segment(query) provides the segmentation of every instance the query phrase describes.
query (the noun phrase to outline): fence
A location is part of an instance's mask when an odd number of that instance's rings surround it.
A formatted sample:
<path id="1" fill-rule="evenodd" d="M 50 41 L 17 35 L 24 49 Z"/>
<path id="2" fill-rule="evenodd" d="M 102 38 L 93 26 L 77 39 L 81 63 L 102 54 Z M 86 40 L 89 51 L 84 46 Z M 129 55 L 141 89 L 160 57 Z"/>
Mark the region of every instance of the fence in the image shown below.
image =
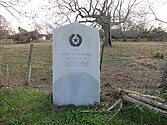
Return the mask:
<path id="1" fill-rule="evenodd" d="M 1 82 L 2 86 L 20 86 L 24 85 L 25 80 L 28 66 L 27 66 L 29 50 L 30 44 L 26 43 L 28 44 L 13 44 L 1 45 L 1 71 Z M 51 77 L 52 79 L 51 72 L 51 42 L 46 42 L 48 43 L 34 43 L 34 46 L 32 56 L 32 69 L 30 85 L 32 87 L 46 88 L 50 87 L 51 83 Z"/>
<path id="2" fill-rule="evenodd" d="M 151 89 L 155 89 L 160 83 L 164 66 L 167 61 L 167 43 L 165 42 L 157 43 L 159 42 L 129 42 L 125 43 L 119 42 L 114 42 L 112 47 L 105 47 L 104 58 L 101 73 L 101 88 L 106 91 L 110 91 L 113 86 L 116 87 L 128 89 L 141 89 L 146 90 Z M 24 85 L 26 75 L 27 71 L 27 65 L 29 49 L 30 44 L 4 44 L 0 43 L 0 78 L 1 86 L 20 86 Z M 37 88 L 50 89 L 52 80 L 52 49 L 50 41 L 44 41 L 46 42 L 34 43 L 32 58 L 32 71 L 31 76 L 30 87 Z"/>

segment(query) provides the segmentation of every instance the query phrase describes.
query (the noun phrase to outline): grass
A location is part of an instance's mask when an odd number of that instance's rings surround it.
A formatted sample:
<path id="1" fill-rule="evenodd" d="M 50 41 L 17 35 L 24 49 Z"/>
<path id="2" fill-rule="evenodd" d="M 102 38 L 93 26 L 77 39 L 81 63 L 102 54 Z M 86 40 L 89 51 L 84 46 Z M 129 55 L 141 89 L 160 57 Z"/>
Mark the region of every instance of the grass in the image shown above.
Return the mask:
<path id="1" fill-rule="evenodd" d="M 134 89 L 143 93 L 147 93 L 152 95 L 161 96 L 167 100 L 167 96 L 165 93 L 161 94 L 155 89 L 160 79 L 161 72 L 163 65 L 167 60 L 167 43 L 163 43 L 141 42 L 137 43 L 129 42 L 124 43 L 120 42 L 113 42 L 113 48 L 105 48 L 103 64 L 101 74 L 101 104 L 94 107 L 87 106 L 81 107 L 68 106 L 64 107 L 58 107 L 53 105 L 50 100 L 48 94 L 49 93 L 52 79 L 51 72 L 51 52 L 52 50 L 50 41 L 45 42 L 41 41 L 34 44 L 33 54 L 32 71 L 31 84 L 27 87 L 22 86 L 25 77 L 27 66 L 27 59 L 29 44 L 7 44 L 3 46 L 1 50 L 0 71 L 0 77 L 3 76 L 3 87 L 0 88 L 0 123 L 3 125 L 21 125 L 28 124 L 53 125 L 51 124 L 64 125 L 101 125 L 165 125 L 167 122 L 167 116 L 164 116 L 149 110 L 142 107 L 143 111 L 138 107 L 131 103 L 125 102 L 121 111 L 114 117 L 112 117 L 117 111 L 117 109 L 107 113 L 107 108 L 113 104 L 115 100 L 113 92 L 113 87 L 119 87 L 127 89 Z M 163 52 L 164 58 L 161 58 L 161 56 Z"/>
<path id="2" fill-rule="evenodd" d="M 164 43 L 146 42 L 125 42 L 127 43 L 119 42 L 114 42 L 112 48 L 109 48 L 109 47 L 105 49 L 104 58 L 101 74 L 101 78 L 102 88 L 103 86 L 105 91 L 108 91 L 107 87 L 112 86 L 118 87 L 126 89 L 138 90 L 139 89 L 143 90 L 148 89 L 155 89 L 160 82 L 162 71 L 164 65 L 167 60 L 167 45 L 164 41 Z M 158 53 L 160 53 L 159 55 L 163 54 L 165 58 L 159 58 L 159 56 L 154 56 Z"/>
<path id="3" fill-rule="evenodd" d="M 115 109 L 111 112 L 106 111 L 107 107 L 102 105 L 102 104 L 95 107 L 86 106 L 82 107 L 67 106 L 63 107 L 59 107 L 52 105 L 51 101 L 49 100 L 48 95 L 45 91 L 38 90 L 38 91 L 34 89 L 18 88 L 10 89 L 12 88 L 2 88 L 0 89 L 1 111 L 0 109 L 1 118 L 0 123 L 3 125 L 22 125 L 26 124 L 29 125 L 31 124 L 36 125 L 40 124 L 39 125 L 43 124 L 50 125 L 54 124 L 58 125 L 62 124 L 63 125 L 115 125 L 165 125 L 167 121 L 167 116 L 164 116 L 146 109 L 140 110 L 137 106 L 136 108 L 131 104 L 126 102 L 124 103 L 124 107 L 116 116 L 112 118 L 112 117 L 116 111 Z"/>
<path id="4" fill-rule="evenodd" d="M 152 77 L 157 78 L 160 71 L 163 64 L 167 59 L 166 53 L 167 53 L 167 43 L 161 43 L 137 42 L 139 43 L 129 42 L 124 43 L 122 42 L 113 42 L 113 47 L 111 48 L 108 47 L 105 49 L 102 70 L 102 72 L 105 71 L 104 74 L 108 74 L 110 76 L 105 80 L 101 82 L 106 84 L 106 80 L 111 81 L 115 84 L 121 85 L 121 83 L 116 83 L 120 80 L 114 76 L 119 76 L 119 73 L 123 74 L 123 76 L 127 78 L 126 74 L 135 74 L 135 77 L 141 76 L 140 75 L 141 70 L 145 72 L 144 76 L 150 77 L 152 72 L 155 72 L 155 76 Z M 2 51 L 2 64 L 0 72 L 3 74 L 4 83 L 12 83 L 12 85 L 18 84 L 22 83 L 23 84 L 27 70 L 28 53 L 29 49 L 29 44 L 8 44 L 3 46 Z M 43 42 L 38 42 L 34 44 L 33 53 L 32 55 L 33 59 L 32 64 L 32 68 L 31 87 L 37 87 L 50 88 L 51 83 L 52 79 L 52 71 L 51 67 L 52 63 L 51 58 L 52 60 L 51 53 L 52 53 L 51 42 L 46 40 L 46 42 L 42 41 Z M 160 55 L 164 52 L 164 59 L 159 58 L 159 56 L 154 56 L 158 54 Z M 150 83 L 157 84 L 159 79 L 155 80 L 149 81 Z M 132 82 L 136 79 L 130 78 L 134 76 L 128 75 L 129 79 L 133 79 Z M 120 82 L 125 81 L 122 76 Z M 146 68 L 152 68 L 148 72 Z M 107 67 L 107 71 L 103 70 Z M 119 71 L 120 68 L 124 72 Z M 136 81 L 138 85 L 140 83 Z M 110 73 L 112 70 L 113 74 Z M 138 71 L 134 73 L 133 71 Z"/>
<path id="5" fill-rule="evenodd" d="M 4 82 L 12 82 L 13 85 L 17 83 L 23 83 L 26 75 L 27 69 L 28 54 L 29 48 L 29 44 L 11 44 L 7 45 L 4 45 L 2 51 L 2 68 L 0 71 L 4 76 Z M 42 41 L 40 44 L 36 43 L 34 45 L 32 57 L 32 74 L 33 74 L 31 78 L 31 85 L 34 86 L 38 87 L 39 86 L 45 86 L 46 84 L 46 83 L 50 85 L 51 81 L 51 42 L 49 42 L 42 44 Z M 8 71 L 9 73 L 9 74 L 7 73 Z"/>

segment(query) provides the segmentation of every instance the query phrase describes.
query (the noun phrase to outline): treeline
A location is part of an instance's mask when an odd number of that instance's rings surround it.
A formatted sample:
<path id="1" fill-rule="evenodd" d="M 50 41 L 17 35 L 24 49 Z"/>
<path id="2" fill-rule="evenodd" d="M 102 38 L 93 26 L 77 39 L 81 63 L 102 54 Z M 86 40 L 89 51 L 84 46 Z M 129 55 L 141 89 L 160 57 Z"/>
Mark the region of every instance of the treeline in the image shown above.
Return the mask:
<path id="1" fill-rule="evenodd" d="M 46 40 L 50 40 L 52 36 L 50 35 L 52 34 L 42 34 L 37 31 L 39 30 L 28 31 L 20 27 L 18 27 L 19 33 L 15 33 L 15 32 L 12 27 L 10 22 L 6 20 L 4 16 L 0 15 L 0 40 L 3 39 L 12 39 L 12 40 L 17 42 L 15 43 L 21 43 L 28 42 L 41 39 L 44 40 L 42 39 Z"/>
<path id="2" fill-rule="evenodd" d="M 151 30 L 141 30 L 143 31 L 139 30 L 133 29 L 123 31 L 120 29 L 111 29 L 111 37 L 114 39 L 120 39 L 124 42 L 128 41 L 128 40 L 136 42 L 140 42 L 141 40 L 145 39 L 145 41 L 166 41 L 167 43 L 167 32 L 165 30 L 160 27 L 156 28 L 152 28 Z"/>

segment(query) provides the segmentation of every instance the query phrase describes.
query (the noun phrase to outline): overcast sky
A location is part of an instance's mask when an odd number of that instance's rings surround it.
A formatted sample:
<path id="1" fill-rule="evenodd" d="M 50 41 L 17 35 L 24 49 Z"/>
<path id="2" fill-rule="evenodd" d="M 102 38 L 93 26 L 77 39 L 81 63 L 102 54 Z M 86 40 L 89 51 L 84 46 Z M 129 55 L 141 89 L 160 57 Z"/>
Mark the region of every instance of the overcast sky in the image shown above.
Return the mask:
<path id="1" fill-rule="evenodd" d="M 34 30 L 34 20 L 37 22 L 37 23 L 41 24 L 47 22 L 45 21 L 49 21 L 49 18 L 45 18 L 47 17 L 43 16 L 47 13 L 49 13 L 49 10 L 44 10 L 46 11 L 39 9 L 42 8 L 47 8 L 48 2 L 48 0 L 32 0 L 25 5 L 26 6 L 19 8 L 23 11 L 21 12 L 26 12 L 27 15 L 32 17 L 32 14 L 35 18 L 34 19 L 33 21 L 32 19 L 22 16 L 19 16 L 18 13 L 12 11 L 16 16 L 19 19 L 17 19 L 14 17 L 2 7 L 0 5 L 0 15 L 3 15 L 6 19 L 8 21 L 12 23 L 13 28 L 17 31 L 18 26 L 19 26 L 29 31 Z M 167 0 L 157 0 L 155 4 L 152 6 L 155 8 L 153 8 L 159 19 L 166 21 L 167 21 Z M 167 28 L 167 24 L 163 24 L 164 28 Z M 37 16 L 34 14 L 36 13 L 40 14 Z M 156 0 L 151 0 L 149 1 L 153 2 Z M 159 23 L 155 24 L 158 25 Z M 46 28 L 45 30 L 47 30 Z"/>

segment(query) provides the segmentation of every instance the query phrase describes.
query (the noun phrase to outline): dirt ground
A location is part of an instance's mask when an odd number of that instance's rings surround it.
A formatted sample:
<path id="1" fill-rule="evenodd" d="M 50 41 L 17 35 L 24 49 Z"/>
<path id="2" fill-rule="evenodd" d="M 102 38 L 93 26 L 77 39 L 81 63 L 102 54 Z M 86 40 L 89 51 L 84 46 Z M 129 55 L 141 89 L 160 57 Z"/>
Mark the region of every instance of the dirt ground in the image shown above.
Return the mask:
<path id="1" fill-rule="evenodd" d="M 105 90 L 106 92 L 113 88 L 113 87 L 117 87 L 127 89 L 141 89 L 145 90 L 152 89 L 156 89 L 160 82 L 163 70 L 164 63 L 167 61 L 167 42 L 132 42 L 124 43 L 120 42 L 115 42 L 111 48 L 106 48 L 105 50 L 101 73 L 101 88 Z M 9 44 L 7 45 L 3 45 L 3 53 L 1 53 L 2 58 L 1 61 L 1 76 L 1 81 L 5 87 L 5 84 L 10 85 L 17 85 L 15 86 L 23 85 L 27 65 L 26 65 L 28 49 L 29 49 L 29 44 Z M 46 88 L 50 89 L 52 80 L 52 71 L 51 67 L 52 63 L 51 58 L 51 42 L 39 42 L 34 44 L 33 59 L 32 74 L 30 87 L 41 88 Z M 158 53 L 163 54 L 163 58 L 155 57 L 153 56 Z M 6 71 L 8 66 L 10 71 Z"/>

